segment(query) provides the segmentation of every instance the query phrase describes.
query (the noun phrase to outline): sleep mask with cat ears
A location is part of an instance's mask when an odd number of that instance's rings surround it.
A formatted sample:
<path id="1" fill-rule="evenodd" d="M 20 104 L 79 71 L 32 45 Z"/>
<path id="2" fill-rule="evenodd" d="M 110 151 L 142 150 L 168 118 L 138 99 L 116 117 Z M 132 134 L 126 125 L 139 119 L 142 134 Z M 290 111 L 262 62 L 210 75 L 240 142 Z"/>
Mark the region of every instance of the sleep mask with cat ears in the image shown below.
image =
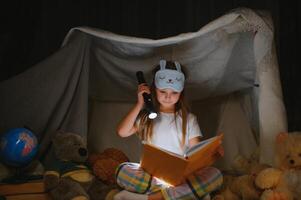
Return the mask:
<path id="1" fill-rule="evenodd" d="M 160 60 L 160 70 L 157 71 L 155 75 L 155 84 L 156 88 L 161 89 L 166 89 L 168 88 L 173 90 L 177 92 L 181 92 L 184 88 L 185 77 L 181 70 L 181 65 L 176 60 L 174 63 L 176 67 L 176 70 L 170 69 L 166 69 L 166 60 Z"/>

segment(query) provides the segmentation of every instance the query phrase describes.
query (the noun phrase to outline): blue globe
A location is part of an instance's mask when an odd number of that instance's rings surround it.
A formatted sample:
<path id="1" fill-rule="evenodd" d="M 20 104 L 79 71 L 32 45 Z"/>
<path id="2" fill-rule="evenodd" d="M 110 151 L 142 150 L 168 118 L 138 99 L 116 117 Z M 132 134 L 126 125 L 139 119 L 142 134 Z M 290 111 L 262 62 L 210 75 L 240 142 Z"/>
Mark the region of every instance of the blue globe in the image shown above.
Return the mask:
<path id="1" fill-rule="evenodd" d="M 7 165 L 15 167 L 21 167 L 27 165 L 33 159 L 37 152 L 38 146 L 37 139 L 35 135 L 29 130 L 25 128 L 14 128 L 2 134 L 0 140 L 0 154 L 2 162 Z"/>

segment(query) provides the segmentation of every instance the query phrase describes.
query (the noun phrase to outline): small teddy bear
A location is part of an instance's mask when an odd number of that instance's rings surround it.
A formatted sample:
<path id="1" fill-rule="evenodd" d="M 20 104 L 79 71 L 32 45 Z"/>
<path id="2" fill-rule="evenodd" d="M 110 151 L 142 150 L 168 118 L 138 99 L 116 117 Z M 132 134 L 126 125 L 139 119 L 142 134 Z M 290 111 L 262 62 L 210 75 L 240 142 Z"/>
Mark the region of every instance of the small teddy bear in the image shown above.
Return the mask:
<path id="1" fill-rule="evenodd" d="M 262 163 L 259 162 L 259 148 L 258 148 L 248 157 L 250 158 L 246 158 L 245 156 L 240 155 L 240 154 L 235 157 L 232 164 L 232 167 L 234 171 L 242 175 L 247 175 L 245 174 L 251 175 L 254 177 L 256 177 L 260 171 L 269 167 L 270 167 L 270 165 Z"/>
<path id="2" fill-rule="evenodd" d="M 91 154 L 88 159 L 93 169 L 93 172 L 96 176 L 98 178 L 108 185 L 116 184 L 116 180 L 115 173 L 116 169 L 120 164 L 125 162 L 129 162 L 129 158 L 120 150 L 115 148 L 108 148 L 103 151 L 104 152 Z"/>
<path id="3" fill-rule="evenodd" d="M 216 200 L 241 200 L 239 199 L 248 200 L 255 200 L 259 199 L 261 192 L 255 185 L 254 180 L 258 173 L 269 166 L 268 165 L 259 163 L 259 159 L 258 152 L 256 151 L 248 158 L 241 155 L 237 155 L 234 159 L 232 165 L 233 170 L 229 173 L 224 172 L 224 181 L 223 186 L 219 193 L 212 199 Z"/>
<path id="4" fill-rule="evenodd" d="M 44 180 L 46 191 L 48 191 L 53 200 L 74 199 L 86 200 L 91 199 L 93 200 L 110 199 L 107 197 L 118 191 L 115 186 L 109 186 L 96 179 L 90 168 L 85 164 L 88 157 L 88 150 L 84 138 L 77 134 L 69 132 L 58 131 L 55 136 L 52 142 L 55 158 L 51 166 L 49 166 L 44 175 Z"/>
<path id="5" fill-rule="evenodd" d="M 301 195 L 301 132 L 293 132 L 289 133 L 279 133 L 276 138 L 276 149 L 275 153 L 276 159 L 276 167 L 272 168 L 268 168 L 259 173 L 255 180 L 256 185 L 260 188 L 265 190 L 262 195 L 260 199 L 265 200 L 273 200 L 280 197 L 287 200 L 295 200 L 300 199 Z"/>
<path id="6" fill-rule="evenodd" d="M 239 199 L 246 200 L 255 200 L 259 199 L 260 193 L 260 191 L 255 187 L 254 183 L 254 179 L 252 175 L 243 175 L 235 177 L 235 176 L 228 175 L 224 175 L 224 185 L 220 192 L 216 195 L 214 196 L 213 200 L 241 200 Z"/>

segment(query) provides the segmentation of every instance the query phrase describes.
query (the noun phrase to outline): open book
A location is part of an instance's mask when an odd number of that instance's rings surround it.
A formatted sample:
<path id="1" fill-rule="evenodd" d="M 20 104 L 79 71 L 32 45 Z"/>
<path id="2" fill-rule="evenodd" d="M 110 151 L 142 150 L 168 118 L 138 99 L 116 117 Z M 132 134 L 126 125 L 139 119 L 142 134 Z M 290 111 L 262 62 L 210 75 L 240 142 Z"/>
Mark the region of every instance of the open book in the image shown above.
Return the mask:
<path id="1" fill-rule="evenodd" d="M 216 160 L 218 158 L 216 153 L 218 148 L 222 142 L 223 134 L 218 135 L 203 141 L 185 151 L 185 155 L 179 155 L 174 153 L 157 147 L 153 145 L 147 143 L 143 144 L 143 152 L 141 160 L 141 166 L 145 171 L 158 178 L 172 185 L 177 185 L 181 183 L 185 178 L 197 170 L 212 165 Z"/>

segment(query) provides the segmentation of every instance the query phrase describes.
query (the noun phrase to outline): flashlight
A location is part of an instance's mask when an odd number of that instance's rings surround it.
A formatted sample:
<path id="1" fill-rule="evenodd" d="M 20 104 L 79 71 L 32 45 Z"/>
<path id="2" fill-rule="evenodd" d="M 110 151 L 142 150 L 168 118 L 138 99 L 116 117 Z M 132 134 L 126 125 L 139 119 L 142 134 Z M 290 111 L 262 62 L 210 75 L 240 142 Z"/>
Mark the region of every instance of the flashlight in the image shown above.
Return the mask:
<path id="1" fill-rule="evenodd" d="M 144 99 L 145 104 L 145 108 L 148 113 L 148 117 L 151 119 L 153 119 L 157 117 L 157 113 L 154 107 L 152 100 L 151 94 L 145 93 L 142 94 Z M 145 79 L 144 78 L 143 72 L 142 71 L 138 71 L 137 73 L 136 71 L 136 76 L 139 84 L 146 83 Z"/>

